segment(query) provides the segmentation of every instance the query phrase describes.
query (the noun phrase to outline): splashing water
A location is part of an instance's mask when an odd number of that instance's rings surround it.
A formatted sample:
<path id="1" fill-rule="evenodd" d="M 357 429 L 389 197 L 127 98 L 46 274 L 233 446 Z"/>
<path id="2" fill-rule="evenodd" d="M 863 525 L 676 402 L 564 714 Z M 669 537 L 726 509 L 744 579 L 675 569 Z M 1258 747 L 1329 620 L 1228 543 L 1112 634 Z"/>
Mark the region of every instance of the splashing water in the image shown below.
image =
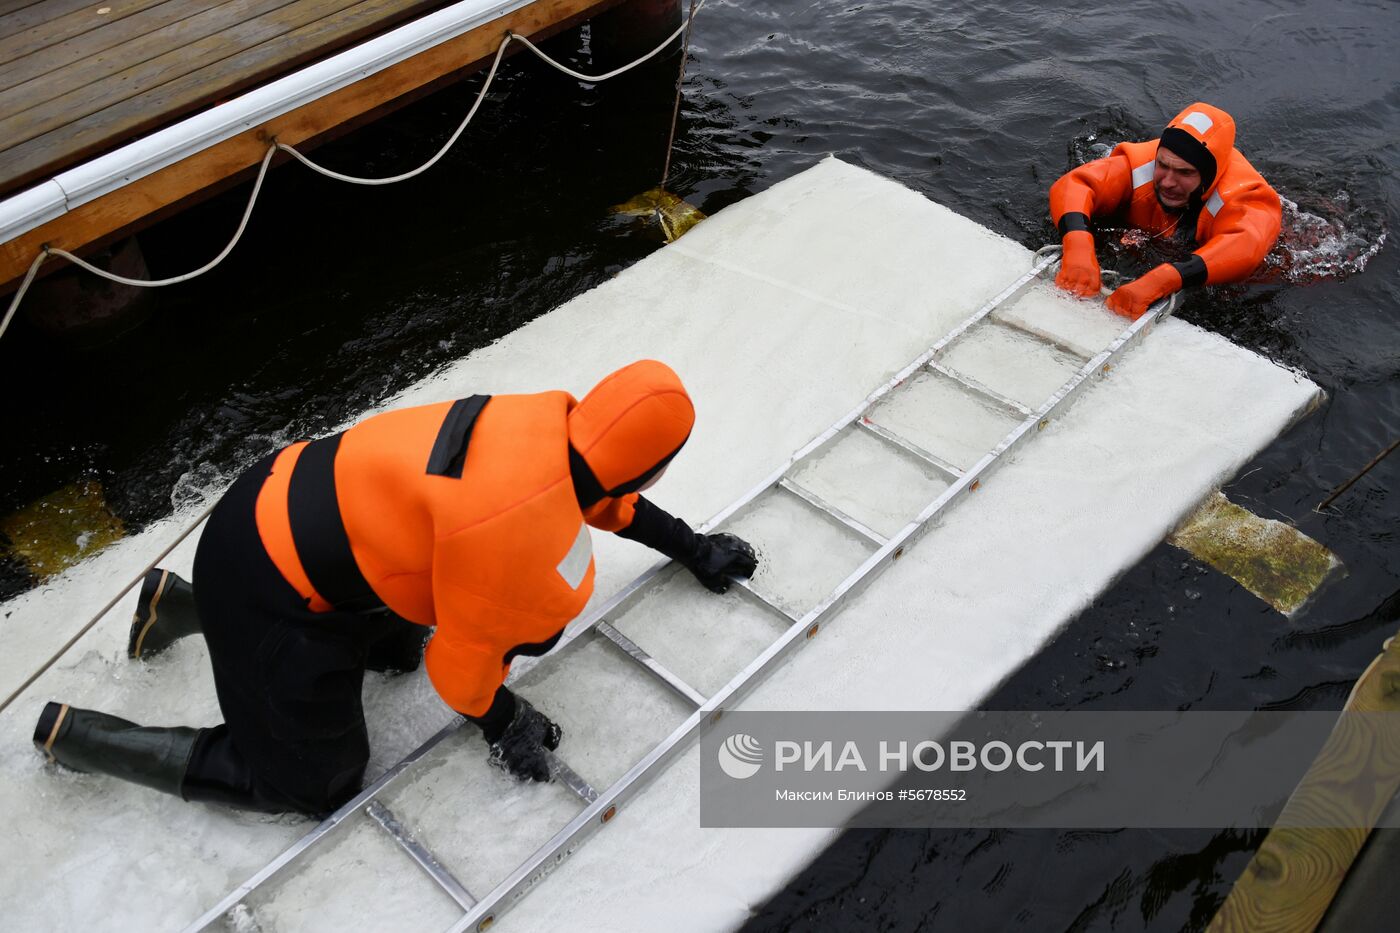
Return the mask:
<path id="1" fill-rule="evenodd" d="M 1265 261 L 1265 267 L 1295 285 L 1331 279 L 1341 280 L 1364 270 L 1367 264 L 1383 247 L 1388 232 L 1380 218 L 1367 208 L 1354 204 L 1348 192 L 1340 189 L 1334 198 L 1306 209 L 1286 197 L 1281 197 L 1283 209 L 1282 229 L 1279 241 Z"/>

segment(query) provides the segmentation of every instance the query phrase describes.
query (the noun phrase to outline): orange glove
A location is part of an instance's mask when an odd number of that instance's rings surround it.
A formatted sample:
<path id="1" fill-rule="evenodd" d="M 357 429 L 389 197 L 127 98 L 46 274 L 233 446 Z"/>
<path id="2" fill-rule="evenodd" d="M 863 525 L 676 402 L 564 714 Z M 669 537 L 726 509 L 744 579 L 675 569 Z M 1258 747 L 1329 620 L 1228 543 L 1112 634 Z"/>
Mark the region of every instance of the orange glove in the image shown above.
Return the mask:
<path id="1" fill-rule="evenodd" d="M 1061 267 L 1055 281 L 1057 286 L 1080 297 L 1094 297 L 1099 294 L 1101 286 L 1100 268 L 1096 257 L 1093 234 L 1085 229 L 1068 232 L 1062 239 Z"/>
<path id="2" fill-rule="evenodd" d="M 1144 314 L 1152 303 L 1179 290 L 1182 286 L 1182 276 L 1172 264 L 1161 264 L 1143 276 L 1115 290 L 1106 300 L 1107 308 L 1117 314 L 1136 320 Z"/>

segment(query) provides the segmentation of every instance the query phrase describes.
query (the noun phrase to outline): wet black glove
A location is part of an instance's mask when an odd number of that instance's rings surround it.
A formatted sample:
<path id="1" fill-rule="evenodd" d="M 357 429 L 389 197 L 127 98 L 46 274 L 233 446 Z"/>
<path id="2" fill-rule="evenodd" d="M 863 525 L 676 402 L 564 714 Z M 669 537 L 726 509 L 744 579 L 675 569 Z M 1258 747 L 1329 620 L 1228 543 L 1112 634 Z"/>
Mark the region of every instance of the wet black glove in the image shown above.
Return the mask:
<path id="1" fill-rule="evenodd" d="M 697 543 L 694 557 L 681 561 L 706 588 L 716 593 L 725 593 L 729 586 L 731 577 L 751 577 L 757 568 L 757 560 L 755 552 L 751 545 L 733 534 L 721 533 L 709 535 L 697 535 Z"/>
<path id="2" fill-rule="evenodd" d="M 514 716 L 499 737 L 490 746 L 488 760 L 490 764 L 505 770 L 518 779 L 546 782 L 551 779 L 547 752 L 558 748 L 562 735 L 562 729 L 537 710 L 526 699 L 515 697 L 516 708 Z"/>
<path id="3" fill-rule="evenodd" d="M 642 496 L 635 503 L 634 518 L 630 525 L 617 533 L 621 536 L 642 543 L 657 550 L 688 568 L 704 586 L 716 593 L 726 593 L 731 577 L 750 577 L 757 568 L 757 560 L 753 548 L 738 537 L 727 533 L 708 535 L 695 534 L 683 520 L 670 515 Z"/>

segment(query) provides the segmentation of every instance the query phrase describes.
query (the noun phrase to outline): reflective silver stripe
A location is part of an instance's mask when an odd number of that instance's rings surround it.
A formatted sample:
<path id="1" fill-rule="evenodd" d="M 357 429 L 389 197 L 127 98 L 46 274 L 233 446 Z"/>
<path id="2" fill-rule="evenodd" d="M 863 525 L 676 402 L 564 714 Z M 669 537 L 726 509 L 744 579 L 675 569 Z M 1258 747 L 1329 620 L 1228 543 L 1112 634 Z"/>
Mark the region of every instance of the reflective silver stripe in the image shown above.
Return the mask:
<path id="1" fill-rule="evenodd" d="M 1135 189 L 1151 182 L 1153 178 L 1155 165 L 1155 160 L 1136 167 L 1132 170 L 1132 184 Z"/>
<path id="2" fill-rule="evenodd" d="M 1215 216 L 1223 206 L 1224 202 L 1217 190 L 1211 196 L 1206 202 L 1205 207 L 1212 216 Z"/>
<path id="3" fill-rule="evenodd" d="M 1199 111 L 1193 111 L 1182 118 L 1180 122 L 1195 129 L 1203 136 L 1210 130 L 1213 125 L 1211 118 L 1204 113 Z"/>
<path id="4" fill-rule="evenodd" d="M 572 589 L 577 589 L 584 578 L 591 563 L 592 557 L 591 540 L 587 524 L 581 524 L 578 534 L 568 552 L 556 568 L 559 573 Z"/>

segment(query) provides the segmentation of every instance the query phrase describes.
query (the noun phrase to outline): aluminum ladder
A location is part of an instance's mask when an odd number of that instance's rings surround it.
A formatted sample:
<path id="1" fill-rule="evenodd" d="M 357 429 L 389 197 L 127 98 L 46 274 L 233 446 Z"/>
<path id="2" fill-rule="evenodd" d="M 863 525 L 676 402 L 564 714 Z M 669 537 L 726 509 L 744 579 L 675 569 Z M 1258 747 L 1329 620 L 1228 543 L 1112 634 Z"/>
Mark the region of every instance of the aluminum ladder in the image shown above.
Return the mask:
<path id="1" fill-rule="evenodd" d="M 456 718 L 187 927 L 192 932 L 227 923 L 240 930 L 262 929 L 246 901 L 292 864 L 306 861 L 327 838 L 363 817 L 371 821 L 461 909 L 450 931 L 484 931 L 596 831 L 611 821 L 622 805 L 662 771 L 789 654 L 806 643 L 852 598 L 902 555 L 932 524 L 932 520 L 974 491 L 1010 453 L 1044 427 L 1090 383 L 1175 308 L 1176 296 L 1158 303 L 1092 357 L 1002 317 L 994 322 L 1075 357 L 1081 364 L 1062 385 L 1034 409 L 949 366 L 943 357 L 968 333 L 1058 265 L 1058 246 L 1038 251 L 1032 267 L 758 484 L 704 525 L 705 532 L 741 523 L 747 510 L 764 494 L 787 499 L 865 544 L 869 555 L 811 607 L 798 612 L 766 593 L 760 580 L 736 582 L 731 591 L 775 620 L 783 633 L 709 696 L 660 661 L 613 623 L 679 569 L 669 562 L 660 562 L 570 627 L 559 646 L 535 668 L 558 668 L 582 647 L 601 642 L 643 671 L 689 711 L 682 722 L 601 792 L 555 754 L 550 765 L 556 779 L 577 798 L 578 811 L 508 875 L 482 894 L 472 893 L 382 800 L 387 790 L 413 772 L 434 749 L 463 730 L 466 720 Z M 872 438 L 892 456 L 916 463 L 946 481 L 946 487 L 891 534 L 884 534 L 806 486 L 795 474 L 842 438 L 854 433 Z M 980 459 L 964 468 L 881 425 L 871 412 L 911 379 L 931 372 L 1014 419 L 1014 426 Z"/>

